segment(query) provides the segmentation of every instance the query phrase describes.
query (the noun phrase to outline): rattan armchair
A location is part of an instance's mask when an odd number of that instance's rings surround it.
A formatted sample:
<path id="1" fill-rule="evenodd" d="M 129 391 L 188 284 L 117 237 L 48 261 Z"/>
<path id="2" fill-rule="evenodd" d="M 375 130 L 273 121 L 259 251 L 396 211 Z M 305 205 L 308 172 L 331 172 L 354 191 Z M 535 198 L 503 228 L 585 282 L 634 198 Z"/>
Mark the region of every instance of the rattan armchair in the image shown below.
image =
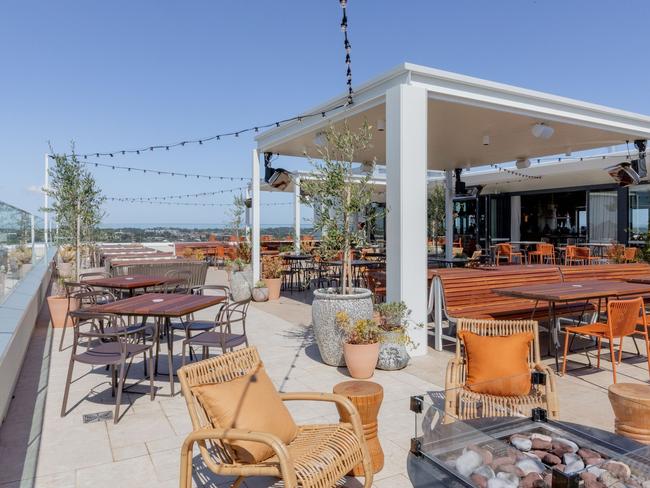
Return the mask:
<path id="1" fill-rule="evenodd" d="M 530 344 L 528 361 L 531 372 L 536 371 L 545 373 L 545 385 L 532 385 L 530 394 L 522 396 L 499 396 L 476 393 L 465 386 L 467 374 L 467 358 L 460 339 L 456 342 L 455 357 L 449 361 L 446 373 L 445 388 L 445 421 L 464 420 L 475 418 L 507 416 L 517 413 L 524 415 L 530 415 L 532 409 L 538 407 L 545 408 L 550 419 L 559 419 L 559 407 L 555 376 L 551 369 L 541 363 L 538 326 L 536 321 L 526 320 L 481 320 L 460 318 L 457 323 L 457 332 L 466 331 L 483 336 L 507 336 L 521 333 L 532 332 L 534 337 Z"/>
<path id="2" fill-rule="evenodd" d="M 216 357 L 190 364 L 179 369 L 178 375 L 194 429 L 186 438 L 181 450 L 180 487 L 192 487 L 193 447 L 198 444 L 202 459 L 208 469 L 217 475 L 237 477 L 232 487 L 238 488 L 246 477 L 263 476 L 277 477 L 283 480 L 285 488 L 331 488 L 355 466 L 363 464 L 365 474 L 365 488 L 372 487 L 373 470 L 359 415 L 353 404 L 343 396 L 326 393 L 279 393 L 282 401 L 320 401 L 331 402 L 350 413 L 351 423 L 342 423 L 323 425 L 300 425 L 295 439 L 287 446 L 277 437 L 268 433 L 232 428 L 226 429 L 214 428 L 192 389 L 201 385 L 229 382 L 258 369 L 262 364 L 256 348 L 250 347 Z M 245 464 L 231 458 L 225 445 L 230 441 L 245 440 L 262 443 L 272 448 L 274 456 L 257 464 Z M 266 415 L 261 405 L 259 415 Z"/>

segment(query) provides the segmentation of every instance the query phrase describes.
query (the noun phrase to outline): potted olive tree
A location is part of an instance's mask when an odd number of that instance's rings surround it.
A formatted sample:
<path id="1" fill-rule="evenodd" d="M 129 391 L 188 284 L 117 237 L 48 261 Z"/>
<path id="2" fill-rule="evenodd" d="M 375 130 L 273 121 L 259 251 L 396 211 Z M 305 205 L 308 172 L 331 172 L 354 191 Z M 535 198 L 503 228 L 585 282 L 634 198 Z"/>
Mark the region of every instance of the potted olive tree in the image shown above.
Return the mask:
<path id="1" fill-rule="evenodd" d="M 280 298 L 281 282 L 283 267 L 282 258 L 278 256 L 264 256 L 262 259 L 262 276 L 268 289 L 268 300 L 277 300 Z"/>
<path id="2" fill-rule="evenodd" d="M 353 246 L 362 246 L 366 238 L 364 231 L 357 227 L 355 216 L 368 211 L 372 201 L 371 172 L 361 175 L 355 173 L 354 166 L 359 154 L 369 147 L 372 133 L 369 125 L 365 123 L 358 131 L 351 131 L 346 124 L 341 130 L 330 128 L 326 133 L 326 144 L 319 147 L 320 161 L 312 160 L 313 171 L 312 177 L 301 179 L 302 202 L 314 208 L 314 228 L 322 233 L 320 253 L 325 256 L 339 256 L 341 260 L 339 283 L 337 287 L 315 290 L 312 306 L 312 322 L 315 339 L 324 362 L 329 365 L 340 366 L 344 364 L 342 330 L 336 323 L 336 314 L 344 310 L 353 321 L 372 318 L 372 294 L 370 290 L 354 287 L 351 262 Z M 372 220 L 375 216 L 367 213 L 366 222 Z"/>
<path id="3" fill-rule="evenodd" d="M 344 343 L 343 347 L 345 363 L 351 376 L 357 379 L 366 379 L 372 377 L 377 364 L 380 348 L 380 343 L 382 339 L 381 331 L 376 322 L 372 319 L 357 319 L 352 321 L 349 316 L 345 311 L 337 312 L 335 320 L 337 324 L 341 329 L 344 335 Z"/>
<path id="4" fill-rule="evenodd" d="M 62 281 L 78 278 L 82 242 L 93 243 L 97 228 L 104 214 L 101 206 L 105 200 L 92 175 L 78 159 L 72 146 L 71 155 L 52 155 L 54 162 L 49 171 L 49 187 L 43 190 L 52 198 L 52 206 L 43 210 L 50 212 L 54 212 L 58 230 L 58 241 L 61 246 L 58 251 L 57 263 L 59 286 L 53 288 L 51 295 L 47 299 L 53 326 L 58 327 L 69 326 L 71 321 L 65 322 L 65 313 L 68 308 L 68 300 L 64 293 Z M 71 310 L 75 303 L 70 303 Z"/>
<path id="5" fill-rule="evenodd" d="M 376 320 L 381 331 L 382 338 L 377 365 L 377 369 L 388 370 L 398 370 L 407 366 L 410 359 L 407 348 L 407 346 L 416 347 L 408 334 L 407 327 L 422 327 L 422 324 L 417 324 L 408 318 L 411 312 L 404 302 L 388 302 L 375 305 Z"/>

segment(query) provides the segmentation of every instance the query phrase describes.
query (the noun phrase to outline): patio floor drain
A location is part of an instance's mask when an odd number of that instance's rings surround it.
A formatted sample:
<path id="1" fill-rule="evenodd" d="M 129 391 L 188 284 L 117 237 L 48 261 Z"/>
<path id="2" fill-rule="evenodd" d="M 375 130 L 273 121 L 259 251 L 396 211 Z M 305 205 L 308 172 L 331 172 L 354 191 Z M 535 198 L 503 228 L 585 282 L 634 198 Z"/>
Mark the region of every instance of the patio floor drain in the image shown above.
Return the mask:
<path id="1" fill-rule="evenodd" d="M 83 415 L 83 424 L 112 420 L 113 419 L 113 415 L 112 411 L 102 411 L 104 412 L 92 413 Z"/>

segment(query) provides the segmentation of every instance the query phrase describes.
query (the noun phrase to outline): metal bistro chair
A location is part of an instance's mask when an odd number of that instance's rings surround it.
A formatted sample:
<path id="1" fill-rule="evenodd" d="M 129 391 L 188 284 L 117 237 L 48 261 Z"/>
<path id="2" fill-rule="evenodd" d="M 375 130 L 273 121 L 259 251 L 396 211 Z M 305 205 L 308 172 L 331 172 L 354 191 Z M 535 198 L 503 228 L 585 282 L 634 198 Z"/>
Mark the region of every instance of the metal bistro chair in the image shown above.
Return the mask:
<path id="1" fill-rule="evenodd" d="M 165 273 L 165 277 L 174 280 L 160 286 L 163 293 L 173 293 L 190 294 L 192 290 L 191 282 L 192 276 L 192 272 L 188 270 L 170 270 Z"/>
<path id="2" fill-rule="evenodd" d="M 64 326 L 62 329 L 59 347 L 59 351 L 63 351 L 63 345 L 65 338 L 68 321 L 71 311 L 81 308 L 77 295 L 83 293 L 91 292 L 92 288 L 83 283 L 77 282 L 64 282 L 65 297 L 67 298 L 67 305 L 66 314 L 64 322 Z"/>
<path id="3" fill-rule="evenodd" d="M 241 345 L 248 347 L 248 339 L 246 333 L 246 318 L 251 299 L 236 302 L 232 302 L 222 307 L 216 319 L 212 324 L 212 330 L 206 331 L 184 340 L 182 347 L 182 365 L 185 365 L 186 347 L 198 346 L 202 347 L 203 359 L 207 358 L 210 347 L 219 347 L 224 355 L 229 350 L 234 352 L 234 348 Z M 235 331 L 232 326 L 236 324 L 241 324 L 241 331 Z"/>
<path id="4" fill-rule="evenodd" d="M 109 278 L 111 277 L 110 273 L 103 271 L 95 271 L 97 272 L 92 272 L 80 273 L 79 276 L 79 282 L 83 282 L 89 279 L 102 278 Z"/>
<path id="5" fill-rule="evenodd" d="M 206 291 L 212 291 L 217 295 L 221 295 L 225 297 L 225 301 L 218 305 L 218 309 L 215 320 L 197 320 L 193 319 L 179 322 L 172 322 L 169 333 L 173 335 L 168 342 L 172 345 L 169 353 L 173 355 L 174 331 L 181 330 L 185 332 L 185 340 L 190 339 L 193 333 L 205 332 L 214 328 L 223 308 L 230 302 L 231 296 L 229 287 L 218 285 L 204 285 L 194 289 L 192 293 L 199 295 L 204 295 Z M 193 352 L 190 347 L 190 356 L 193 357 Z"/>
<path id="6" fill-rule="evenodd" d="M 112 394 L 116 396 L 114 416 L 114 423 L 118 423 L 121 399 L 127 372 L 135 356 L 142 354 L 145 361 L 149 361 L 150 400 L 154 399 L 154 384 L 153 351 L 155 343 L 155 334 L 146 334 L 151 327 L 145 324 L 138 327 L 128 327 L 121 317 L 110 314 L 94 314 L 82 310 L 71 312 L 74 319 L 74 339 L 70 359 L 61 411 L 61 418 L 67 414 L 67 404 L 74 366 L 75 362 L 96 366 L 108 365 L 110 369 Z"/>

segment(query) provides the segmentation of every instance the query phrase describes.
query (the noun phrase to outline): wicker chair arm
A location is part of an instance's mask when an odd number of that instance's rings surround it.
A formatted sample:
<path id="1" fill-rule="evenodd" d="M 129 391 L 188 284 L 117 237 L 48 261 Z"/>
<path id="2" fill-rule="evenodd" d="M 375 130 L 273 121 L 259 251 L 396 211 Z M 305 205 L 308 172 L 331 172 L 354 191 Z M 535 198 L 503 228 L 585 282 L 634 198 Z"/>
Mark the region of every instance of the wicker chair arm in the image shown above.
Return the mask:
<path id="1" fill-rule="evenodd" d="M 555 420 L 559 419 L 559 401 L 555 375 L 551 367 L 545 365 L 537 362 L 534 366 L 535 370 L 546 374 L 545 391 L 548 413 L 550 418 Z"/>
<path id="2" fill-rule="evenodd" d="M 289 393 L 279 393 L 280 397 L 283 401 L 321 401 L 334 403 L 346 411 L 350 417 L 351 423 L 355 434 L 359 437 L 360 441 L 365 443 L 365 438 L 363 434 L 363 429 L 360 417 L 357 409 L 351 401 L 344 396 L 330 393 L 314 392 L 293 392 Z"/>
<path id="3" fill-rule="evenodd" d="M 181 455 L 183 460 L 189 459 L 190 464 L 191 460 L 194 444 L 209 440 L 232 441 L 250 441 L 264 444 L 270 447 L 274 452 L 277 457 L 280 467 L 281 474 L 286 486 L 297 486 L 294 463 L 285 444 L 275 435 L 268 433 L 249 431 L 238 429 L 224 429 L 208 428 L 193 431 L 186 437 L 182 447 Z M 213 461 L 204 459 L 208 465 L 214 468 L 224 468 L 253 470 L 258 465 L 252 464 L 225 464 L 215 465 Z M 183 466 L 184 462 L 181 462 L 181 478 L 185 469 Z"/>

